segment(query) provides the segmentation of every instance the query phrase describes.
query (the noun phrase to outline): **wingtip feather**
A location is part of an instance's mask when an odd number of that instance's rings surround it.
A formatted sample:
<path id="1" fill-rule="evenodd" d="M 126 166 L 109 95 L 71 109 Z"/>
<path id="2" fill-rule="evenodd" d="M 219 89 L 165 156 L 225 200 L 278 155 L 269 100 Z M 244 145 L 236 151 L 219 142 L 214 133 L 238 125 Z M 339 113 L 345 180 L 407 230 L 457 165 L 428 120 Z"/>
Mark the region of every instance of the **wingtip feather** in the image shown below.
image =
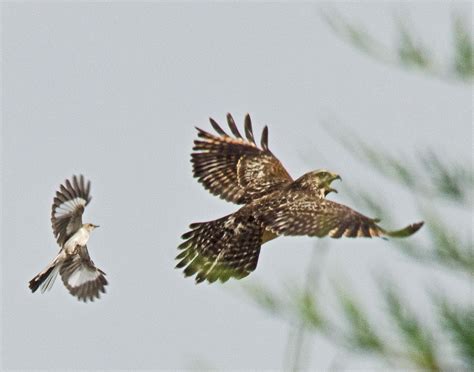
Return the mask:
<path id="1" fill-rule="evenodd" d="M 414 223 L 409 225 L 402 229 L 398 230 L 385 232 L 385 235 L 392 237 L 398 238 L 402 238 L 410 236 L 417 232 L 424 224 L 424 220 L 420 222 Z"/>
<path id="2" fill-rule="evenodd" d="M 219 125 L 214 119 L 210 117 L 209 120 L 213 128 L 218 134 L 222 136 L 227 136 L 228 138 L 228 135 Z"/>
<path id="3" fill-rule="evenodd" d="M 268 142 L 268 128 L 269 127 L 265 126 L 262 132 L 261 139 L 261 146 L 263 150 L 268 151 L 269 151 Z"/>
<path id="4" fill-rule="evenodd" d="M 248 140 L 249 141 L 254 144 L 255 144 L 255 142 L 252 125 L 250 115 L 248 114 L 246 114 L 244 121 L 244 126 L 245 134 Z"/>
<path id="5" fill-rule="evenodd" d="M 227 113 L 226 117 L 227 119 L 228 125 L 232 133 L 233 133 L 235 137 L 241 139 L 242 137 L 236 125 L 235 121 L 230 113 Z"/>

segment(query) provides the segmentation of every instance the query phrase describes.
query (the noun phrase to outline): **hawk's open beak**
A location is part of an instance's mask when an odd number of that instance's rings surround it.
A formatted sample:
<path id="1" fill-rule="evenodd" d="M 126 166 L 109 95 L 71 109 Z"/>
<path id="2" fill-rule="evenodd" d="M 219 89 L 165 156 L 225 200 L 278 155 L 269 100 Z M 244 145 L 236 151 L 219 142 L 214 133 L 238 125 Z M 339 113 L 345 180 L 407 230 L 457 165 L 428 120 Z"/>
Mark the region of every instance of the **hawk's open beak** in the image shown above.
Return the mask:
<path id="1" fill-rule="evenodd" d="M 329 193 L 334 192 L 334 193 L 338 193 L 338 191 L 336 189 L 328 187 L 328 188 L 325 189 L 325 195 L 326 197 Z"/>

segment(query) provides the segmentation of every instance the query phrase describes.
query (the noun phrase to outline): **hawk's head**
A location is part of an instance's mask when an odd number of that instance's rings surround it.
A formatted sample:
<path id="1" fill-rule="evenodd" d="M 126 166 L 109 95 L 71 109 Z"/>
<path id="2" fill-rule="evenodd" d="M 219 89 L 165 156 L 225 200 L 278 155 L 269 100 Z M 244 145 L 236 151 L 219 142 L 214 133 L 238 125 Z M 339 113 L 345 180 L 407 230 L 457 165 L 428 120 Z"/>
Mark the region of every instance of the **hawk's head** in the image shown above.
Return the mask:
<path id="1" fill-rule="evenodd" d="M 338 174 L 325 170 L 318 170 L 309 172 L 299 178 L 293 182 L 292 187 L 299 188 L 307 191 L 316 193 L 319 196 L 323 198 L 331 192 L 336 192 L 338 191 L 330 186 L 333 181 L 337 179 L 341 180 L 341 178 Z"/>

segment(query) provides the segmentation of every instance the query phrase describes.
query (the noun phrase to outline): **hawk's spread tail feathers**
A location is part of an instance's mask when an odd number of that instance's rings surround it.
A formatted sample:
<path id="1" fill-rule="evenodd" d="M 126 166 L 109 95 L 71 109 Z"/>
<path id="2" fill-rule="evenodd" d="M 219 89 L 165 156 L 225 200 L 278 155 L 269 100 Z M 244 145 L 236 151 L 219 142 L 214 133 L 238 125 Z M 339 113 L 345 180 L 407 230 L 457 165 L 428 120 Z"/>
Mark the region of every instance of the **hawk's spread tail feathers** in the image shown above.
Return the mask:
<path id="1" fill-rule="evenodd" d="M 178 248 L 183 251 L 175 258 L 179 261 L 175 268 L 184 268 L 184 276 L 191 276 L 196 274 L 196 284 L 206 280 L 211 283 L 219 279 L 223 283 L 231 277 L 239 279 L 248 275 L 256 268 L 261 245 L 262 229 L 255 221 L 252 216 L 246 216 L 237 213 L 209 222 L 190 224 L 190 231 L 181 236 L 185 241 Z"/>

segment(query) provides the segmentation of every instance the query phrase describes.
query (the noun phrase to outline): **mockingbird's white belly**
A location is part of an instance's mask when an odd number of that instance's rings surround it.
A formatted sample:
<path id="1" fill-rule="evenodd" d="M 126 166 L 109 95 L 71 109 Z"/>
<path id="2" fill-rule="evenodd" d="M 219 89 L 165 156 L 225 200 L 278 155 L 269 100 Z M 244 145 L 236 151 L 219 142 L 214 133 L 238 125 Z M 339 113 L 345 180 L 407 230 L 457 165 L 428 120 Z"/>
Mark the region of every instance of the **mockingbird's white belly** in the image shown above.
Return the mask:
<path id="1" fill-rule="evenodd" d="M 78 231 L 69 238 L 64 245 L 64 248 L 68 254 L 72 254 L 74 250 L 77 246 L 85 246 L 89 238 L 89 233 L 85 228 L 81 227 Z"/>

